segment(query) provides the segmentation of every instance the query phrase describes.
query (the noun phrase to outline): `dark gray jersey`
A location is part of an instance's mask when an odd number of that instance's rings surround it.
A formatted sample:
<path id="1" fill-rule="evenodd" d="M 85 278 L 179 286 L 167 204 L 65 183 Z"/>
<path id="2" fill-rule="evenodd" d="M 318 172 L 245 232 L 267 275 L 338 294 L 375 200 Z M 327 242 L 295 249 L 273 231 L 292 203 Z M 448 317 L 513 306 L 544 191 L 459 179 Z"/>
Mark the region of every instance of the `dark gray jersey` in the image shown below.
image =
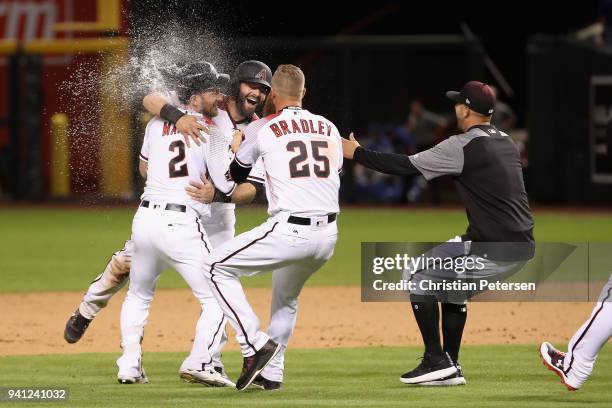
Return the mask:
<path id="1" fill-rule="evenodd" d="M 480 242 L 533 242 L 533 220 L 523 181 L 521 161 L 518 151 L 509 136 L 491 126 L 480 125 L 471 128 L 465 133 L 453 136 L 430 149 L 411 156 L 378 153 L 360 149 L 356 151 L 355 160 L 371 168 L 391 174 L 409 174 L 419 172 L 428 180 L 445 175 L 452 176 L 461 199 L 465 206 L 469 225 L 462 239 Z"/>

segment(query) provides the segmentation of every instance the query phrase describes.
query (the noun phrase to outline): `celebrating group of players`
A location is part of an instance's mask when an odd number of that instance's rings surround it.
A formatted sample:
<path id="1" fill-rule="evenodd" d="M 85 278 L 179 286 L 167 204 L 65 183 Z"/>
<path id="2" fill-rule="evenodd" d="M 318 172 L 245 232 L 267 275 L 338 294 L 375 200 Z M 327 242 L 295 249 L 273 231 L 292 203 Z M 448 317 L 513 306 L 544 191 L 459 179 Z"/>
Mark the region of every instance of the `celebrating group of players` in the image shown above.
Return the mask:
<path id="1" fill-rule="evenodd" d="M 534 255 L 533 220 L 524 186 L 520 157 L 509 136 L 489 124 L 496 100 L 489 86 L 477 81 L 468 82 L 460 92 L 451 91 L 446 94 L 454 103 L 458 126 L 463 131 L 426 151 L 411 156 L 375 152 L 362 148 L 352 135 L 344 140 L 332 122 L 301 107 L 306 90 L 304 73 L 294 65 L 280 65 L 274 73 L 261 61 L 244 61 L 229 78 L 207 62 L 188 64 L 173 71 L 172 93 L 147 95 L 142 103 L 155 116 L 147 126 L 140 154 L 139 172 L 147 181 L 133 222 L 131 236 L 122 249 L 114 254 L 103 272 L 91 284 L 80 305 L 68 321 L 63 335 L 68 343 L 76 343 L 109 299 L 129 280 L 129 289 L 121 310 L 121 356 L 117 361 L 120 384 L 147 383 L 141 344 L 157 280 L 164 269 L 173 267 L 189 285 L 202 306 L 191 351 L 178 370 L 181 379 L 210 386 L 235 386 L 239 391 L 253 385 L 266 390 L 280 390 L 283 381 L 285 349 L 296 323 L 298 296 L 307 279 L 332 257 L 337 238 L 339 176 L 345 157 L 382 173 L 406 175 L 420 173 L 428 179 L 446 175 L 452 176 L 466 208 L 469 225 L 465 234 L 434 249 L 453 253 L 453 257 L 477 256 L 484 248 L 482 243 L 513 242 L 514 251 L 489 251 L 486 269 L 465 272 L 474 279 L 512 275 Z M 467 314 L 466 298 L 453 299 L 446 293 L 415 292 L 410 294 L 413 312 L 426 347 L 423 362 L 399 378 L 403 383 L 415 385 L 462 385 L 466 383 L 458 357 Z M 568 357 L 544 342 L 540 355 L 571 390 L 579 388 L 591 372 L 598 351 L 612 334 L 610 324 L 601 324 L 601 316 L 609 315 L 612 276 L 589 322 L 578 332 Z M 272 271 L 271 318 L 266 332 L 260 329 L 260 322 L 246 298 L 239 277 Z M 234 237 L 235 204 L 267 201 L 269 218 L 258 227 Z M 235 384 L 226 376 L 220 353 L 227 340 L 225 329 L 227 321 L 233 326 L 243 357 L 243 369 Z M 445 279 L 450 272 L 433 269 L 416 270 L 411 279 Z M 265 116 L 259 119 L 254 112 L 263 107 Z"/>
<path id="2" fill-rule="evenodd" d="M 70 344 L 78 341 L 92 320 L 129 278 L 129 289 L 121 311 L 121 346 L 124 354 L 117 361 L 119 383 L 144 383 L 148 381 L 142 365 L 142 339 L 157 279 L 165 268 L 170 267 L 178 271 L 191 288 L 202 307 L 191 352 L 180 367 L 179 374 L 185 380 L 213 386 L 235 386 L 241 391 L 253 382 L 266 390 L 279 389 L 283 379 L 284 351 L 296 321 L 297 298 L 306 280 L 331 257 L 337 237 L 336 216 L 338 212 L 339 172 L 342 166 L 342 149 L 338 130 L 330 121 L 301 108 L 306 80 L 301 70 L 294 65 L 280 65 L 273 76 L 267 65 L 258 61 L 246 61 L 238 66 L 231 79 L 206 62 L 183 66 L 172 95 L 152 94 L 144 98 L 144 106 L 156 115 L 147 126 L 140 155 L 140 173 L 146 180 L 146 186 L 133 221 L 131 237 L 122 250 L 115 253 L 101 275 L 93 281 L 78 308 L 68 321 L 65 330 L 65 338 Z M 238 277 L 272 270 L 273 278 L 271 319 L 267 332 L 260 331 L 259 320 L 246 300 Z M 234 204 L 264 200 L 268 201 L 270 218 L 259 227 L 234 238 Z M 225 327 L 227 320 L 233 325 L 244 356 L 243 370 L 235 385 L 227 376 L 220 358 L 226 340 Z M 259 119 L 255 113 L 267 98 L 274 114 Z M 277 132 L 285 132 L 281 140 Z"/>

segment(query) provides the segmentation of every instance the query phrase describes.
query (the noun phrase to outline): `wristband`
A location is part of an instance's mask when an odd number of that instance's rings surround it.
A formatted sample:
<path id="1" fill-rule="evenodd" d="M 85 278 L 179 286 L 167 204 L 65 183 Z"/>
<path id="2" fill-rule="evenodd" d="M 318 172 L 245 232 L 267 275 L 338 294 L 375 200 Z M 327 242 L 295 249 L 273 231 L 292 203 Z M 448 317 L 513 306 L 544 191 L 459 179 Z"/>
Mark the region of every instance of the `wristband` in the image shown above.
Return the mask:
<path id="1" fill-rule="evenodd" d="M 181 117 L 186 114 L 182 111 L 170 104 L 166 103 L 160 111 L 160 117 L 174 124 L 176 124 Z"/>

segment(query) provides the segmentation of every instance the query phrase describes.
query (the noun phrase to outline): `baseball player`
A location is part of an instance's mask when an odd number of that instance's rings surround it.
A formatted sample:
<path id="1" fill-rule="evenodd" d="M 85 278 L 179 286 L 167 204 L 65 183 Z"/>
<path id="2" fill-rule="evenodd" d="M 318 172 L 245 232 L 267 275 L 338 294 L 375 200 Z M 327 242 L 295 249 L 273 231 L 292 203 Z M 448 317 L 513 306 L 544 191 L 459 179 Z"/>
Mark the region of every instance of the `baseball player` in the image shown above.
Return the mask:
<path id="1" fill-rule="evenodd" d="M 129 289 L 121 310 L 121 346 L 124 354 L 117 360 L 119 382 L 123 384 L 148 382 L 142 366 L 142 354 L 141 343 L 148 317 L 148 310 L 159 274 L 167 267 L 171 267 L 179 272 L 200 302 L 202 310 L 197 326 L 193 349 L 181 368 L 185 373 L 185 377 L 199 377 L 216 378 L 219 386 L 234 385 L 213 368 L 211 350 L 215 350 L 221 339 L 221 329 L 225 324 L 225 319 L 200 270 L 204 258 L 209 252 L 211 247 L 199 217 L 209 214 L 210 206 L 195 201 L 187 195 L 185 188 L 190 180 L 200 180 L 207 172 L 227 195 L 235 188 L 235 182 L 225 180 L 225 170 L 212 162 L 208 144 L 187 148 L 182 135 L 171 125 L 159 118 L 153 118 L 147 127 L 140 156 L 140 171 L 147 179 L 141 203 L 133 221 L 131 242 L 133 247 Z M 217 103 L 221 95 L 219 89 L 224 86 L 229 78 L 218 74 L 211 64 L 199 64 L 198 74 L 191 76 L 178 94 L 187 111 L 212 124 L 211 118 L 218 114 Z"/>
<path id="2" fill-rule="evenodd" d="M 212 155 L 218 155 L 221 148 L 221 154 L 228 155 L 228 148 L 232 140 L 232 134 L 235 128 L 241 129 L 257 118 L 255 111 L 263 102 L 269 91 L 272 73 L 269 67 L 260 61 L 245 61 L 237 67 L 234 73 L 235 78 L 230 84 L 232 94 L 220 104 L 227 107 L 227 111 L 218 109 L 219 114 L 213 118 L 215 126 L 207 125 L 198 120 L 198 116 L 188 114 L 170 105 L 179 101 L 174 100 L 168 103 L 165 96 L 160 94 L 153 94 L 145 97 L 143 103 L 152 114 L 166 113 L 166 119 L 175 124 L 180 134 L 201 138 L 200 131 L 214 131 L 215 135 L 222 136 L 211 139 Z M 68 343 L 75 343 L 82 337 L 91 322 L 112 297 L 116 293 L 125 285 L 130 272 L 131 242 L 127 241 L 123 249 L 113 254 L 103 273 L 92 282 L 78 308 L 68 320 L 64 333 L 64 337 Z M 211 215 L 203 218 L 203 223 L 213 247 L 221 244 L 233 236 L 235 220 L 232 204 L 214 203 L 211 208 Z M 261 182 L 263 173 L 254 171 L 245 184 L 239 186 L 231 196 L 232 202 L 237 203 L 265 200 L 265 190 Z M 199 181 L 191 180 L 187 193 L 195 199 L 203 200 L 203 184 Z M 220 351 L 225 341 L 225 330 L 223 330 L 222 340 L 218 351 L 214 355 L 215 369 L 225 375 L 220 358 Z M 193 71 L 186 70 L 182 76 L 194 75 Z M 189 145 L 189 137 L 184 140 Z M 228 197 L 222 194 L 226 202 Z"/>
<path id="3" fill-rule="evenodd" d="M 612 274 L 601 293 L 589 319 L 574 333 L 569 343 L 567 354 L 558 350 L 549 342 L 542 343 L 540 347 L 540 355 L 545 365 L 559 376 L 565 387 L 570 391 L 575 391 L 581 388 L 592 372 L 596 358 L 602 348 L 612 336 Z"/>
<path id="4" fill-rule="evenodd" d="M 342 157 L 340 136 L 334 124 L 323 117 L 302 109 L 302 99 L 305 92 L 303 73 L 297 66 L 281 64 L 273 74 L 270 97 L 279 112 L 251 123 L 245 130 L 245 139 L 230 166 L 232 180 L 239 182 L 246 179 L 254 163 L 262 157 L 266 177 L 269 219 L 261 225 L 232 239 L 216 249 L 205 259 L 204 272 L 223 311 L 236 331 L 244 359 L 242 372 L 236 383 L 236 389 L 242 390 L 249 386 L 258 376 L 269 385 L 268 389 L 280 388 L 283 377 L 285 348 L 296 322 L 297 298 L 306 280 L 332 256 L 337 238 L 338 191 L 340 183 L 338 173 L 342 166 Z M 272 283 L 271 319 L 267 334 L 260 330 L 259 320 L 247 301 L 239 280 L 243 276 L 249 276 L 272 270 Z"/>
<path id="5" fill-rule="evenodd" d="M 569 343 L 567 353 L 558 350 L 549 342 L 542 343 L 539 351 L 544 364 L 559 376 L 562 382 L 569 391 L 579 390 L 592 372 L 596 358 L 602 348 L 612 336 L 612 273 L 607 283 L 603 288 L 589 319 L 575 332 Z M 612 119 L 606 126 L 606 133 L 609 144 L 612 148 Z"/>
<path id="6" fill-rule="evenodd" d="M 264 102 L 270 90 L 271 70 L 264 62 L 253 60 L 248 60 L 240 64 L 233 73 L 229 88 L 229 94 L 220 105 L 219 114 L 214 120 L 214 124 L 223 136 L 212 141 L 219 144 L 229 155 L 230 162 L 242 138 L 242 131 L 253 121 L 259 119 L 255 112 Z M 253 187 L 249 189 L 239 189 L 234 193 L 247 192 L 245 196 L 238 194 L 225 198 L 228 203 L 216 202 L 212 203 L 211 215 L 203 220 L 214 246 L 234 237 L 235 231 L 235 207 L 233 203 L 266 202 L 262 165 L 258 162 L 246 180 Z M 172 123 L 176 123 L 177 129 L 185 135 L 189 135 L 196 143 L 200 143 L 202 136 L 201 132 L 209 132 L 209 127 L 199 121 L 195 117 L 178 110 L 167 96 L 160 93 L 156 93 L 145 96 L 143 104 L 150 113 L 158 115 Z M 202 182 L 193 182 L 187 191 L 194 199 L 204 201 L 205 195 Z M 217 151 L 217 145 L 211 148 Z M 188 137 L 185 143 L 190 143 Z M 255 197 L 251 196 L 254 191 Z M 237 144 L 234 139 L 238 140 Z"/>
<path id="7" fill-rule="evenodd" d="M 533 220 L 524 186 L 520 157 L 516 148 L 508 135 L 491 126 L 490 121 L 496 98 L 488 85 L 476 81 L 466 83 L 461 92 L 450 91 L 446 94 L 455 104 L 457 123 L 464 133 L 453 136 L 430 149 L 411 156 L 370 151 L 361 147 L 351 134 L 349 140 L 343 139 L 344 156 L 372 169 L 388 174 L 411 175 L 420 173 L 428 180 L 445 175 L 452 175 L 465 207 L 469 225 L 465 234 L 433 249 L 432 253 L 439 258 L 479 257 L 484 263 L 483 269 L 466 270 L 464 275 L 469 279 L 485 279 L 490 276 L 508 276 L 519 270 L 534 254 Z M 410 294 L 413 312 L 422 335 L 425 348 L 424 358 L 418 367 L 402 375 L 400 381 L 407 384 L 430 385 L 461 385 L 466 383 L 458 358 L 467 313 L 466 296 L 462 293 L 439 293 L 421 292 L 417 290 Z M 410 271 L 411 278 L 418 280 L 448 281 L 458 278 L 457 272 L 434 269 Z M 443 347 L 439 338 L 440 314 L 438 302 L 441 302 Z"/>

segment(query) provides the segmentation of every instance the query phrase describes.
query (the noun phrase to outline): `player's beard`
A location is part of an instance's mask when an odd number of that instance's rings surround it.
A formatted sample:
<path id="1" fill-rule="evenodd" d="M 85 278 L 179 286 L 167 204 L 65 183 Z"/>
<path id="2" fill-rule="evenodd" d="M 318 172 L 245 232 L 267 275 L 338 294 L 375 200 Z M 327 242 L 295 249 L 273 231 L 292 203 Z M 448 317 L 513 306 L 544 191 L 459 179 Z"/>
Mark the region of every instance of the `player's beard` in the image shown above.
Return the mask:
<path id="1" fill-rule="evenodd" d="M 247 101 L 248 94 L 243 94 L 239 93 L 235 98 L 236 102 L 236 107 L 238 111 L 239 115 L 245 118 L 250 118 L 263 103 L 262 101 L 254 105 Z M 257 98 L 252 98 L 255 99 Z"/>
<path id="2" fill-rule="evenodd" d="M 268 96 L 265 101 L 264 103 L 263 116 L 265 117 L 272 114 L 276 113 L 276 109 L 271 97 L 269 93 Z"/>
<path id="3" fill-rule="evenodd" d="M 215 104 L 208 106 L 204 106 L 201 113 L 205 116 L 209 118 L 217 117 L 218 113 L 218 107 L 216 103 Z"/>

